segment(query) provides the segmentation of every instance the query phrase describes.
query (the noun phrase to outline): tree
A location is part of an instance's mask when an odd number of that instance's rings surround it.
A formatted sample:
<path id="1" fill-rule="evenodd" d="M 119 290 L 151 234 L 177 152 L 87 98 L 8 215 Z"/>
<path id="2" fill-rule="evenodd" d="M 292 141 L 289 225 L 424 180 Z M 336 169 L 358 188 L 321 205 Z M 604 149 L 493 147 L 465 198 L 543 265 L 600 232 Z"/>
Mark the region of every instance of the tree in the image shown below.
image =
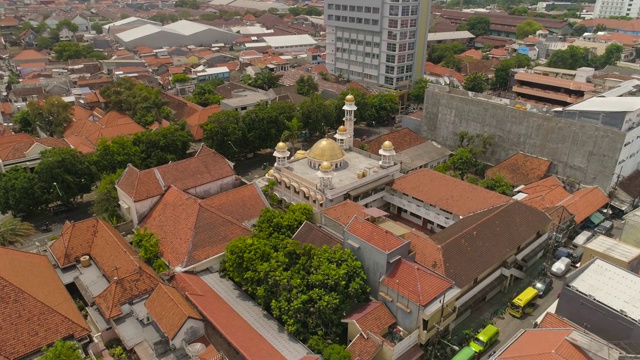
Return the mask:
<path id="1" fill-rule="evenodd" d="M 133 146 L 139 149 L 140 163 L 141 168 L 145 169 L 154 167 L 187 158 L 187 152 L 189 151 L 193 137 L 191 133 L 186 130 L 186 124 L 182 122 L 151 131 L 146 131 L 134 134 L 132 138 L 132 142 Z"/>
<path id="2" fill-rule="evenodd" d="M 346 349 L 343 345 L 333 344 L 327 347 L 322 351 L 322 355 L 323 359 L 328 360 L 350 360 L 351 356 L 350 352 L 346 350 Z"/>
<path id="3" fill-rule="evenodd" d="M 177 75 L 173 75 L 171 79 L 171 82 L 173 85 L 178 84 L 188 83 L 192 81 L 191 77 L 190 77 L 186 74 L 175 74 Z"/>
<path id="4" fill-rule="evenodd" d="M 71 203 L 79 196 L 91 192 L 92 186 L 96 179 L 96 173 L 95 169 L 86 156 L 74 149 L 68 148 L 53 148 L 41 152 L 41 160 L 35 169 L 35 174 L 43 189 L 42 194 L 47 203 L 52 203 L 58 201 L 67 204 Z"/>
<path id="5" fill-rule="evenodd" d="M 50 347 L 44 347 L 42 350 L 43 356 L 38 359 L 43 360 L 58 360 L 62 359 L 67 360 L 84 360 L 84 357 L 77 343 L 72 341 L 68 341 L 58 340 Z"/>
<path id="6" fill-rule="evenodd" d="M 100 92 L 106 101 L 109 110 L 115 110 L 124 112 L 135 120 L 140 125 L 146 127 L 156 122 L 160 122 L 171 114 L 171 110 L 166 106 L 167 102 L 161 96 L 161 89 L 155 89 L 140 83 L 135 83 L 130 77 L 121 77 L 113 84 L 103 87 Z"/>
<path id="7" fill-rule="evenodd" d="M 287 122 L 291 119 L 297 116 L 297 109 L 294 104 L 287 102 L 276 102 L 269 104 L 265 102 L 261 102 L 245 113 L 242 117 L 242 121 L 245 127 L 248 141 L 245 146 L 248 152 L 254 152 L 269 148 L 273 148 L 280 139 L 283 132 L 287 130 Z"/>
<path id="8" fill-rule="evenodd" d="M 478 93 L 482 93 L 487 90 L 488 86 L 486 75 L 483 73 L 477 72 L 471 74 L 467 76 L 463 84 L 463 88 L 468 91 L 476 92 Z"/>
<path id="9" fill-rule="evenodd" d="M 458 148 L 447 162 L 436 166 L 435 170 L 441 172 L 446 173 L 456 178 L 463 179 L 469 174 L 474 173 L 478 169 L 481 164 L 475 157 L 469 148 Z"/>
<path id="10" fill-rule="evenodd" d="M 256 87 L 266 91 L 270 89 L 278 86 L 278 77 L 272 72 L 268 70 L 262 70 L 261 72 L 257 73 L 249 83 L 250 86 Z"/>
<path id="11" fill-rule="evenodd" d="M 543 29 L 542 25 L 532 20 L 528 19 L 520 23 L 516 28 L 516 39 L 523 39 L 529 36 L 534 34 L 538 31 Z"/>
<path id="12" fill-rule="evenodd" d="M 313 210 L 309 205 L 303 204 L 293 204 L 288 207 L 286 211 L 270 208 L 264 208 L 253 229 L 253 234 L 260 237 L 267 238 L 278 236 L 290 239 L 305 221 L 313 222 Z"/>
<path id="13" fill-rule="evenodd" d="M 492 87 L 499 89 L 505 89 L 508 87 L 511 75 L 511 71 L 515 68 L 520 68 L 529 67 L 531 60 L 528 56 L 521 54 L 517 54 L 510 58 L 502 60 L 500 64 L 495 68 L 495 73 L 493 82 Z"/>
<path id="14" fill-rule="evenodd" d="M 188 8 L 192 9 L 197 10 L 201 7 L 197 0 L 177 0 L 174 5 L 175 7 Z"/>
<path id="15" fill-rule="evenodd" d="M 287 130 L 284 131 L 281 136 L 281 140 L 285 142 L 291 142 L 293 151 L 295 154 L 295 147 L 297 142 L 300 138 L 301 133 L 303 129 L 302 124 L 298 119 L 294 117 L 291 121 L 287 122 Z"/>
<path id="16" fill-rule="evenodd" d="M 323 12 L 317 8 L 312 6 L 307 6 L 309 7 L 305 7 L 302 11 L 302 15 L 309 16 L 322 16 L 323 14 Z"/>
<path id="17" fill-rule="evenodd" d="M 40 35 L 44 33 L 47 29 L 49 29 L 48 25 L 44 22 L 40 22 L 42 23 L 38 23 L 33 29 L 38 35 Z"/>
<path id="18" fill-rule="evenodd" d="M 453 56 L 464 52 L 466 49 L 465 45 L 457 42 L 446 44 L 436 44 L 430 47 L 428 54 L 428 61 L 435 64 L 439 64 L 443 62 L 448 57 L 453 57 Z"/>
<path id="19" fill-rule="evenodd" d="M 109 221 L 115 221 L 117 224 L 121 218 L 119 199 L 115 185 L 117 180 L 121 177 L 122 171 L 115 172 L 117 173 L 103 175 L 95 193 L 96 197 L 93 203 L 92 208 L 93 213 L 102 218 Z"/>
<path id="20" fill-rule="evenodd" d="M 53 43 L 51 39 L 47 37 L 41 36 L 36 39 L 36 47 L 41 50 L 45 49 L 49 49 L 52 47 Z"/>
<path id="21" fill-rule="evenodd" d="M 399 110 L 399 101 L 396 95 L 388 93 L 378 93 L 369 96 L 367 100 L 371 109 L 371 112 L 375 114 L 378 122 L 381 126 L 385 122 L 391 120 L 394 115 L 398 114 Z"/>
<path id="22" fill-rule="evenodd" d="M 20 82 L 20 77 L 18 73 L 12 71 L 10 72 L 9 72 L 7 84 L 10 85 L 19 84 Z"/>
<path id="23" fill-rule="evenodd" d="M 300 103 L 299 107 L 300 117 L 302 121 L 303 128 L 309 131 L 310 134 L 325 133 L 327 128 L 331 128 L 335 125 L 336 111 L 336 107 L 332 104 L 325 101 L 323 99 L 319 94 L 312 94 L 309 98 Z"/>
<path id="24" fill-rule="evenodd" d="M 59 21 L 56 25 L 56 31 L 60 31 L 65 28 L 69 30 L 74 33 L 78 32 L 79 28 L 78 29 L 78 25 L 67 19 L 66 19 Z"/>
<path id="25" fill-rule="evenodd" d="M 586 26 L 582 24 L 577 24 L 579 25 L 575 25 L 572 30 L 572 35 L 577 36 L 581 36 L 588 31 L 588 30 Z"/>
<path id="26" fill-rule="evenodd" d="M 595 59 L 594 64 L 597 69 L 601 69 L 609 65 L 616 65 L 619 60 L 620 62 L 624 48 L 621 44 L 613 43 L 606 47 L 604 54 L 600 56 Z"/>
<path id="27" fill-rule="evenodd" d="M 489 34 L 490 23 L 490 19 L 485 16 L 472 16 L 468 18 L 466 25 L 466 30 L 473 34 L 476 37 L 485 35 Z"/>
<path id="28" fill-rule="evenodd" d="M 409 95 L 412 103 L 421 104 L 424 102 L 425 92 L 431 82 L 430 80 L 423 78 L 416 80 L 411 89 Z"/>
<path id="29" fill-rule="evenodd" d="M 24 168 L 19 166 L 10 168 L 5 172 L 0 174 L 0 212 L 3 214 L 11 213 L 15 216 L 24 216 L 32 214 L 44 206 L 46 202 L 41 195 L 41 187 L 35 174 Z"/>
<path id="30" fill-rule="evenodd" d="M 460 71 L 462 67 L 462 61 L 451 54 L 446 56 L 441 64 L 444 67 L 452 69 L 456 71 Z"/>
<path id="31" fill-rule="evenodd" d="M 103 32 L 102 24 L 98 22 L 94 22 L 92 23 L 91 24 L 91 30 L 92 30 L 97 34 L 102 34 Z"/>
<path id="32" fill-rule="evenodd" d="M 157 13 L 148 18 L 153 21 L 159 22 L 164 25 L 166 24 L 175 22 L 179 20 L 179 18 L 176 14 L 170 13 L 172 14 L 162 13 Z"/>
<path id="33" fill-rule="evenodd" d="M 201 106 L 206 107 L 213 104 L 219 104 L 223 97 L 216 93 L 215 89 L 224 83 L 224 80 L 220 79 L 213 79 L 203 82 L 197 83 L 193 92 L 190 97 L 187 97 L 187 100 L 191 101 Z"/>
<path id="34" fill-rule="evenodd" d="M 507 196 L 511 196 L 513 191 L 513 186 L 507 182 L 503 176 L 498 174 L 494 177 L 485 178 L 484 180 L 480 181 L 479 185 L 484 188 Z"/>
<path id="35" fill-rule="evenodd" d="M 0 222 L 0 246 L 6 246 L 24 242 L 27 237 L 35 233 L 35 229 L 33 225 L 27 222 L 23 222 L 18 218 L 10 216 Z"/>
<path id="36" fill-rule="evenodd" d="M 607 31 L 607 26 L 604 24 L 598 24 L 593 28 L 593 32 L 595 33 Z"/>
<path id="37" fill-rule="evenodd" d="M 552 53 L 547 62 L 546 66 L 562 69 L 576 70 L 581 67 L 586 67 L 591 65 L 590 52 L 588 48 L 569 45 L 565 50 L 557 50 Z"/>
<path id="38" fill-rule="evenodd" d="M 53 50 L 55 54 L 55 58 L 59 61 L 67 61 L 73 59 L 77 59 L 90 58 L 98 60 L 105 60 L 108 58 L 107 55 L 102 52 L 94 50 L 91 45 L 84 45 L 80 43 L 74 42 L 62 41 L 64 42 L 59 42 L 54 46 Z"/>
<path id="39" fill-rule="evenodd" d="M 247 152 L 244 144 L 248 144 L 247 135 L 247 130 L 240 113 L 232 110 L 224 110 L 210 116 L 206 123 L 201 124 L 203 130 L 203 140 L 206 145 L 232 161 L 237 161 L 243 159 Z"/>
<path id="40" fill-rule="evenodd" d="M 27 133 L 31 134 L 35 134 L 36 132 L 35 120 L 32 115 L 28 109 L 22 109 L 15 115 L 13 121 L 16 126 L 18 131 Z"/>
<path id="41" fill-rule="evenodd" d="M 148 231 L 146 227 L 141 229 L 140 228 L 136 228 L 132 237 L 132 244 L 135 248 L 139 250 L 139 256 L 146 264 L 152 265 L 159 257 L 159 242 L 160 240 L 155 233 Z"/>
<path id="42" fill-rule="evenodd" d="M 517 6 L 519 7 L 515 7 L 508 12 L 509 15 L 521 16 L 525 16 L 529 14 L 529 9 L 525 6 Z"/>
<path id="43" fill-rule="evenodd" d="M 122 136 L 111 138 L 104 138 L 99 141 L 96 147 L 96 151 L 89 156 L 98 174 L 102 175 L 106 175 L 115 173 L 119 170 L 124 170 L 129 163 L 139 169 L 143 168 L 142 157 L 139 148 L 134 145 L 131 138 Z"/>
<path id="44" fill-rule="evenodd" d="M 268 8 L 267 12 L 270 14 L 277 14 L 279 13 L 279 9 L 274 7 L 269 7 L 271 8 Z"/>
<path id="45" fill-rule="evenodd" d="M 301 95 L 305 96 L 309 96 L 318 92 L 319 88 L 318 84 L 316 83 L 311 75 L 307 76 L 303 75 L 296 80 L 296 92 Z"/>
<path id="46" fill-rule="evenodd" d="M 22 131 L 34 133 L 36 127 L 49 136 L 61 136 L 67 126 L 72 120 L 72 105 L 66 102 L 60 96 L 50 96 L 45 100 L 44 105 L 34 100 L 28 102 L 26 106 L 27 114 L 21 115 L 19 127 Z M 30 124 L 32 128 L 28 129 Z"/>

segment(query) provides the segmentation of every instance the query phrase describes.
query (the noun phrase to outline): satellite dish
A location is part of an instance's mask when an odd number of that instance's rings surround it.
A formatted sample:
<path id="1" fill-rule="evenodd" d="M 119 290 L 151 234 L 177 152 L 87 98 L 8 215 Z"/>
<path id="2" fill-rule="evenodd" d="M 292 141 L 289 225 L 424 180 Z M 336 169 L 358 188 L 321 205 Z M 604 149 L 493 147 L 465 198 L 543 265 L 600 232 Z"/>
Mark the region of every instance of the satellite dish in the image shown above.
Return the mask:
<path id="1" fill-rule="evenodd" d="M 202 343 L 193 343 L 191 344 L 186 346 L 185 349 L 186 353 L 191 356 L 196 356 L 201 354 L 205 352 L 206 348 L 206 346 Z"/>

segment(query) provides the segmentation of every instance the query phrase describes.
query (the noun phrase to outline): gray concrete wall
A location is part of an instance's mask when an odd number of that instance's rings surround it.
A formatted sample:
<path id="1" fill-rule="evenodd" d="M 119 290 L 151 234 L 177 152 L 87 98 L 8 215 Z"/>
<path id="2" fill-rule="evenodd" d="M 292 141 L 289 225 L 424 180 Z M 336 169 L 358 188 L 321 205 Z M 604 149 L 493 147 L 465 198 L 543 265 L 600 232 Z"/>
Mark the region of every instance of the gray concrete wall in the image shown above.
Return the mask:
<path id="1" fill-rule="evenodd" d="M 621 150 L 625 140 L 625 133 L 614 129 L 518 109 L 491 101 L 473 98 L 463 95 L 437 91 L 430 88 L 425 94 L 424 115 L 421 135 L 455 150 L 457 144 L 458 131 L 465 130 L 472 134 L 483 133 L 493 134 L 496 141 L 483 160 L 493 165 L 520 151 L 549 159 L 553 162 L 550 172 L 561 177 L 571 178 L 588 185 L 598 185 L 606 191 L 609 190 Z"/>

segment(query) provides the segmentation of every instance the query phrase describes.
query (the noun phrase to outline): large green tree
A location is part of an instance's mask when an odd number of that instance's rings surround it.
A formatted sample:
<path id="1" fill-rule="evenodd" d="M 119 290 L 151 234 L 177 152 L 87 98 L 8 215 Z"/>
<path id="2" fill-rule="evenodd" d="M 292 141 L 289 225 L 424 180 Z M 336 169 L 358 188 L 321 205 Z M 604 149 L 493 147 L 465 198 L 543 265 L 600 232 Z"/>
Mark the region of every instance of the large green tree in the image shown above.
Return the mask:
<path id="1" fill-rule="evenodd" d="M 422 104 L 424 102 L 425 92 L 431 82 L 428 79 L 422 78 L 415 81 L 410 91 L 409 97 L 412 103 Z"/>
<path id="2" fill-rule="evenodd" d="M 267 70 L 263 70 L 258 73 L 249 81 L 249 85 L 266 91 L 272 88 L 279 86 L 279 80 L 275 73 L 271 71 Z"/>
<path id="3" fill-rule="evenodd" d="M 597 69 L 601 69 L 609 65 L 616 65 L 619 60 L 620 62 L 624 48 L 621 44 L 613 43 L 606 47 L 604 54 L 600 56 L 595 59 L 594 64 Z"/>
<path id="4" fill-rule="evenodd" d="M 497 192 L 504 195 L 511 196 L 513 192 L 513 187 L 503 176 L 498 174 L 494 177 L 486 178 L 480 181 L 479 185 L 484 188 L 493 191 Z"/>
<path id="5" fill-rule="evenodd" d="M 5 246 L 24 243 L 27 237 L 35 233 L 35 229 L 33 225 L 27 222 L 23 222 L 18 218 L 10 216 L 0 221 L 0 246 Z"/>
<path id="6" fill-rule="evenodd" d="M 190 97 L 187 97 L 187 100 L 191 101 L 201 106 L 206 107 L 213 104 L 219 104 L 223 97 L 216 93 L 215 89 L 224 83 L 224 80 L 220 79 L 214 79 L 198 83 Z"/>
<path id="7" fill-rule="evenodd" d="M 41 187 L 35 174 L 22 167 L 13 167 L 3 173 L 0 173 L 0 212 L 3 214 L 11 213 L 15 216 L 24 216 L 32 214 L 44 206 L 46 202 L 41 195 Z"/>
<path id="8" fill-rule="evenodd" d="M 20 131 L 35 134 L 39 128 L 44 133 L 49 136 L 61 136 L 67 126 L 72 120 L 72 105 L 66 102 L 60 96 L 51 96 L 46 99 L 44 103 L 32 100 L 27 103 L 26 108 L 16 114 L 15 121 Z"/>
<path id="9" fill-rule="evenodd" d="M 79 346 L 76 342 L 70 341 L 58 340 L 50 347 L 45 347 L 42 349 L 43 355 L 38 359 L 43 360 L 84 360 L 85 358 L 82 353 Z"/>
<path id="10" fill-rule="evenodd" d="M 172 114 L 170 109 L 166 106 L 167 102 L 161 96 L 161 89 L 155 89 L 143 84 L 134 82 L 130 77 L 121 77 L 113 84 L 103 87 L 100 92 L 103 97 L 107 102 L 108 109 L 120 111 L 124 112 L 134 119 L 137 123 L 145 127 L 149 126 L 155 122 L 160 122 L 163 120 L 171 120 Z"/>
<path id="11" fill-rule="evenodd" d="M 72 21 L 67 19 L 64 19 L 59 21 L 56 25 L 55 30 L 60 31 L 65 28 L 69 30 L 74 33 L 78 32 L 79 29 L 77 24 L 73 23 Z"/>
<path id="12" fill-rule="evenodd" d="M 466 90 L 479 93 L 482 93 L 488 89 L 488 80 L 485 74 L 477 72 L 479 73 L 473 73 L 467 76 L 463 84 L 463 88 Z"/>
<path id="13" fill-rule="evenodd" d="M 370 111 L 375 115 L 376 119 L 369 121 L 369 123 L 376 123 L 380 125 L 392 119 L 394 115 L 398 114 L 399 110 L 399 101 L 396 95 L 388 93 L 379 93 L 371 95 L 367 99 L 370 107 Z"/>
<path id="14" fill-rule="evenodd" d="M 302 121 L 301 123 L 295 116 L 291 121 L 286 122 L 287 127 L 285 131 L 281 134 L 281 141 L 286 142 L 290 142 L 292 145 L 292 149 L 294 153 L 296 150 L 296 146 L 297 142 L 301 139 L 301 136 L 303 129 Z"/>
<path id="15" fill-rule="evenodd" d="M 206 122 L 201 125 L 203 129 L 203 140 L 206 145 L 232 161 L 242 160 L 247 153 L 247 147 L 248 141 L 247 130 L 242 116 L 239 112 L 231 110 L 224 110 L 210 116 Z"/>
<path id="16" fill-rule="evenodd" d="M 318 84 L 315 81 L 311 75 L 303 75 L 296 80 L 296 92 L 301 95 L 305 96 L 309 96 L 318 92 L 319 88 Z"/>
<path id="17" fill-rule="evenodd" d="M 531 60 L 527 55 L 521 54 L 517 54 L 510 58 L 502 60 L 500 64 L 495 68 L 494 78 L 492 84 L 493 88 L 502 89 L 507 89 L 511 75 L 511 70 L 518 68 L 524 68 L 530 66 Z"/>
<path id="18" fill-rule="evenodd" d="M 319 94 L 312 94 L 309 98 L 300 103 L 299 107 L 300 117 L 302 120 L 303 127 L 312 134 L 320 133 L 321 134 L 325 133 L 327 128 L 333 128 L 335 124 L 336 112 L 336 107 L 323 99 Z"/>
<path id="19" fill-rule="evenodd" d="M 538 31 L 543 29 L 543 26 L 531 19 L 527 19 L 520 23 L 516 28 L 516 39 L 523 39 L 529 36 L 534 34 Z"/>
<path id="20" fill-rule="evenodd" d="M 91 161 L 99 174 L 103 175 L 108 174 L 112 174 L 118 171 L 126 168 L 129 163 L 139 169 L 143 168 L 142 156 L 139 147 L 135 146 L 131 138 L 122 136 L 111 138 L 104 138 L 99 141 L 96 147 L 96 151 L 90 155 Z M 169 149 L 156 149 L 161 151 Z"/>
<path id="21" fill-rule="evenodd" d="M 313 210 L 310 206 L 303 204 L 294 204 L 289 206 L 285 212 L 276 209 L 268 208 L 264 209 L 254 227 L 253 231 L 255 235 L 266 238 L 280 235 L 286 238 L 291 238 L 303 223 L 306 221 L 312 222 L 313 218 Z"/>
<path id="22" fill-rule="evenodd" d="M 139 149 L 141 167 L 145 169 L 154 167 L 187 158 L 187 153 L 190 148 L 193 137 L 191 133 L 187 131 L 184 122 L 179 123 L 163 127 L 154 131 L 149 130 L 135 134 L 132 138 L 133 146 Z"/>
<path id="23" fill-rule="evenodd" d="M 150 231 L 146 228 L 136 228 L 132 237 L 132 245 L 139 251 L 138 256 L 147 264 L 154 267 L 154 270 L 159 273 L 167 270 L 166 264 L 160 259 L 159 246 L 159 242 L 160 240 L 156 234 Z M 160 265 L 164 263 L 164 266 Z"/>
<path id="24" fill-rule="evenodd" d="M 80 43 L 74 42 L 63 41 L 58 43 L 54 46 L 53 50 L 55 54 L 55 58 L 60 61 L 65 61 L 69 60 L 76 59 L 90 58 L 98 60 L 105 60 L 108 58 L 107 55 L 102 52 L 94 50 L 91 45 L 85 45 Z"/>
<path id="25" fill-rule="evenodd" d="M 489 34 L 490 26 L 490 19 L 485 16 L 480 15 L 478 16 L 473 16 L 469 17 L 466 23 L 460 30 L 466 30 L 475 36 L 481 36 Z"/>
<path id="26" fill-rule="evenodd" d="M 547 62 L 546 66 L 555 68 L 564 69 L 576 70 L 577 68 L 591 66 L 591 56 L 589 48 L 570 45 L 565 49 L 563 50 L 557 50 L 552 53 Z"/>
<path id="27" fill-rule="evenodd" d="M 42 189 L 42 196 L 46 199 L 48 203 L 59 201 L 66 204 L 71 203 L 79 196 L 91 192 L 92 186 L 97 178 L 95 169 L 87 157 L 74 149 L 66 148 L 53 148 L 41 152 L 41 161 L 36 167 L 35 174 Z"/>
<path id="28" fill-rule="evenodd" d="M 96 197 L 93 203 L 92 208 L 93 213 L 102 218 L 113 223 L 118 223 L 121 218 L 119 200 L 116 187 L 115 186 L 116 182 L 123 172 L 119 171 L 116 173 L 103 175 L 95 193 Z"/>
<path id="29" fill-rule="evenodd" d="M 252 109 L 242 115 L 242 120 L 246 129 L 248 143 L 242 144 L 246 148 L 247 152 L 254 152 L 269 148 L 273 148 L 280 139 L 281 135 L 287 128 L 287 121 L 289 121 L 297 115 L 297 109 L 294 104 L 287 102 L 276 102 L 269 104 L 265 102 L 261 102 Z"/>
<path id="30" fill-rule="evenodd" d="M 453 56 L 464 52 L 466 49 L 465 45 L 457 42 L 446 44 L 437 44 L 433 45 L 429 48 L 428 55 L 428 61 L 435 64 L 439 64 L 443 62 L 447 57 L 453 57 Z"/>

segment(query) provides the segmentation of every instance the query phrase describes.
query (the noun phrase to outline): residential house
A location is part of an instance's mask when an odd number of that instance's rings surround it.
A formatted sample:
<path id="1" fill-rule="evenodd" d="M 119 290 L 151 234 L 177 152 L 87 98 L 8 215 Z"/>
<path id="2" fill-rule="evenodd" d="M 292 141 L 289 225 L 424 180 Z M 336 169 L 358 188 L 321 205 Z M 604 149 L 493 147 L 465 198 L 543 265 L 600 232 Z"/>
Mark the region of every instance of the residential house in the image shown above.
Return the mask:
<path id="1" fill-rule="evenodd" d="M 548 172 L 552 161 L 520 152 L 518 152 L 500 163 L 488 169 L 485 173 L 485 177 L 492 178 L 500 175 L 510 184 L 516 187 L 523 185 L 527 185 L 540 180 L 544 178 Z"/>
<path id="2" fill-rule="evenodd" d="M 640 309 L 636 300 L 640 295 L 640 276 L 625 269 L 619 267 L 599 258 L 594 258 L 567 276 L 561 291 L 556 310 L 557 314 L 582 327 L 599 337 L 637 355 L 640 351 L 638 346 L 640 338 Z"/>
<path id="3" fill-rule="evenodd" d="M 342 239 L 344 238 L 345 229 L 355 217 L 367 220 L 372 216 L 365 212 L 368 208 L 351 200 L 345 200 L 323 210 L 316 214 L 316 223 L 326 230 Z"/>
<path id="4" fill-rule="evenodd" d="M 447 85 L 451 84 L 456 86 L 461 87 L 464 82 L 464 76 L 458 72 L 452 69 L 446 68 L 442 66 L 434 64 L 430 62 L 426 62 L 424 70 L 424 77 L 434 83 L 442 85 Z"/>
<path id="5" fill-rule="evenodd" d="M 86 16 L 83 14 L 79 13 L 70 21 L 78 26 L 78 31 L 81 32 L 87 32 L 91 30 L 91 23 L 90 19 Z"/>
<path id="6" fill-rule="evenodd" d="M 230 73 L 228 68 L 222 67 L 204 68 L 204 66 L 199 67 L 199 68 L 192 70 L 192 76 L 194 76 L 197 82 L 202 82 L 215 79 L 229 79 L 229 75 Z"/>
<path id="7" fill-rule="evenodd" d="M 127 115 L 118 111 L 110 111 L 106 114 L 99 109 L 91 111 L 74 104 L 72 120 L 64 131 L 64 139 L 75 149 L 85 154 L 94 152 L 100 140 L 104 138 L 111 138 L 119 136 L 127 136 L 144 131 L 144 128 Z"/>
<path id="8" fill-rule="evenodd" d="M 135 227 L 171 187 L 175 187 L 180 190 L 201 198 L 205 198 L 233 188 L 236 183 L 236 175 L 231 164 L 221 155 L 203 145 L 194 157 L 189 158 L 153 168 L 144 170 L 139 170 L 132 165 L 128 166 L 116 183 L 116 187 L 122 212 L 125 218 L 133 221 Z"/>
<path id="9" fill-rule="evenodd" d="M 574 215 L 574 220 L 578 227 L 589 221 L 594 225 L 597 225 L 604 220 L 604 217 L 598 210 L 605 206 L 610 201 L 607 195 L 599 187 L 596 186 L 592 187 L 585 187 L 575 192 L 558 204 L 565 207 L 570 213 Z"/>
<path id="10" fill-rule="evenodd" d="M 12 167 L 17 166 L 33 169 L 40 161 L 40 153 L 45 150 L 53 148 L 58 148 L 69 147 L 69 144 L 62 139 L 52 138 L 35 138 L 26 133 L 22 133 L 12 134 L 0 136 L 0 171 L 5 172 Z"/>
<path id="11" fill-rule="evenodd" d="M 20 33 L 18 37 L 20 42 L 24 48 L 32 48 L 36 46 L 36 41 L 39 37 L 37 33 L 31 29 L 27 29 Z"/>
<path id="12" fill-rule="evenodd" d="M 270 89 L 266 92 L 271 99 L 271 101 L 277 102 L 282 101 L 288 102 L 296 104 L 299 104 L 308 97 L 301 95 L 297 93 L 296 86 L 282 86 Z"/>
<path id="13" fill-rule="evenodd" d="M 552 220 L 553 224 L 560 227 L 556 229 L 565 236 L 569 229 L 575 225 L 574 215 L 568 211 L 566 207 L 559 204 L 572 195 L 565 190 L 563 183 L 554 176 L 552 176 L 525 186 L 521 186 L 515 189 L 517 194 L 512 197 L 545 212 Z"/>
<path id="14" fill-rule="evenodd" d="M 293 236 L 292 239 L 296 240 L 303 244 L 309 244 L 319 248 L 325 246 L 333 247 L 337 245 L 342 246 L 342 240 L 328 231 L 317 225 L 307 221 L 306 220 Z"/>
<path id="15" fill-rule="evenodd" d="M 584 250 L 582 261 L 585 262 L 595 258 L 600 258 L 614 265 L 630 271 L 634 273 L 639 273 L 640 269 L 640 248 L 631 245 L 619 240 L 602 235 L 598 235 L 581 246 Z"/>
<path id="16" fill-rule="evenodd" d="M 170 267 L 177 271 L 198 271 L 208 268 L 217 270 L 223 257 L 227 245 L 236 238 L 242 236 L 249 236 L 251 227 L 262 211 L 268 204 L 258 189 L 254 185 L 250 184 L 204 199 L 199 199 L 183 191 L 172 185 L 148 214 L 140 224 L 156 234 L 160 238 L 159 247 L 160 253 Z M 167 222 L 166 218 L 174 218 L 177 222 Z"/>
<path id="17" fill-rule="evenodd" d="M 49 57 L 35 50 L 30 49 L 26 49 L 19 53 L 11 59 L 11 62 L 16 68 L 17 66 L 32 63 L 40 63 L 49 64 Z"/>
<path id="18" fill-rule="evenodd" d="M 98 90 L 103 87 L 107 85 L 113 84 L 114 80 L 112 77 L 99 77 L 101 78 L 84 79 L 80 78 L 76 81 L 76 85 L 81 88 L 85 87 L 91 90 Z"/>
<path id="19" fill-rule="evenodd" d="M 0 311 L 0 320 L 5 331 L 0 331 L 0 358 L 12 360 L 31 358 L 38 354 L 43 347 L 51 345 L 59 339 L 69 340 L 84 344 L 90 341 L 91 329 L 57 275 L 48 258 L 39 254 L 21 251 L 6 247 L 0 247 L 0 287 L 2 294 L 2 311 Z"/>
<path id="20" fill-rule="evenodd" d="M 400 219 L 405 219 L 416 225 L 424 228 L 428 231 L 437 232 L 451 225 L 461 219 L 484 210 L 507 203 L 510 199 L 505 196 L 469 183 L 429 169 L 420 169 L 396 179 L 382 198 L 390 205 L 390 213 L 397 215 Z"/>
<path id="21" fill-rule="evenodd" d="M 511 201 L 462 218 L 445 229 L 433 235 L 427 235 L 414 230 L 403 235 L 404 239 L 411 242 L 411 247 L 415 252 L 415 261 L 420 264 L 441 274 L 452 280 L 461 291 L 456 303 L 459 308 L 456 319 L 464 319 L 474 306 L 487 300 L 503 289 L 511 285 L 516 278 L 527 277 L 520 269 L 525 269 L 542 256 L 547 244 L 547 233 L 552 220 L 545 213 L 518 201 Z"/>
<path id="22" fill-rule="evenodd" d="M 250 298 L 228 279 L 222 278 L 219 273 L 212 273 L 208 270 L 198 273 L 181 272 L 172 277 L 171 284 L 177 289 L 196 307 L 206 320 L 205 327 L 205 333 L 215 347 L 224 353 L 228 359 L 267 359 L 274 360 L 297 359 L 306 359 L 312 352 L 291 335 L 287 333 L 281 325 L 267 314 Z"/>
<path id="23" fill-rule="evenodd" d="M 210 116 L 221 111 L 220 105 L 214 104 L 207 107 L 203 108 L 197 112 L 190 116 L 185 119 L 186 123 L 186 127 L 189 132 L 193 135 L 195 141 L 201 141 L 203 137 L 203 130 L 200 124 L 204 124 Z"/>
<path id="24" fill-rule="evenodd" d="M 19 20 L 12 16 L 5 16 L 0 19 L 0 31 L 4 33 L 12 32 L 18 28 L 20 24 Z M 6 9 L 5 7 L 5 11 L 6 13 Z"/>
<path id="25" fill-rule="evenodd" d="M 75 41 L 75 33 L 66 27 L 63 27 L 59 32 L 59 36 L 61 41 Z"/>
<path id="26" fill-rule="evenodd" d="M 243 113 L 251 109 L 259 103 L 264 102 L 270 103 L 271 99 L 266 93 L 262 92 L 246 90 L 233 91 L 233 98 L 228 98 L 221 101 L 220 105 L 222 110 L 233 110 L 238 111 Z"/>

